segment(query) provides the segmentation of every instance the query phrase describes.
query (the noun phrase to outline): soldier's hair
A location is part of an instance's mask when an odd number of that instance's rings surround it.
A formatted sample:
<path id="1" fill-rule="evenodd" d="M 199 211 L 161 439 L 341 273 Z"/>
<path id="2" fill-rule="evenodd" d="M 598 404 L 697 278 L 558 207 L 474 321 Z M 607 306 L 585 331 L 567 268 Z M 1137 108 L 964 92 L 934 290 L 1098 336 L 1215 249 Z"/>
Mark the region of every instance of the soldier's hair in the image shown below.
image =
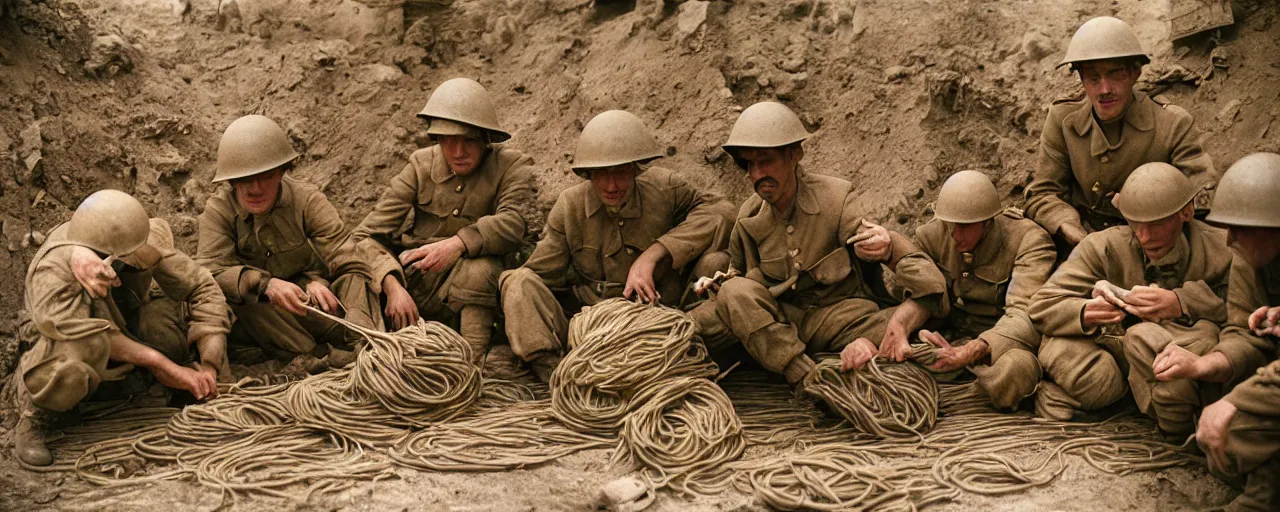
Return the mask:
<path id="1" fill-rule="evenodd" d="M 1146 56 L 1134 56 L 1125 59 L 1124 63 L 1129 69 L 1141 72 L 1142 68 L 1150 61 Z M 1083 71 L 1081 65 L 1090 62 L 1096 62 L 1094 61 L 1084 61 L 1080 62 L 1071 63 L 1069 69 L 1073 72 L 1079 74 Z M 1106 60 L 1113 60 L 1111 59 L 1103 59 Z"/>

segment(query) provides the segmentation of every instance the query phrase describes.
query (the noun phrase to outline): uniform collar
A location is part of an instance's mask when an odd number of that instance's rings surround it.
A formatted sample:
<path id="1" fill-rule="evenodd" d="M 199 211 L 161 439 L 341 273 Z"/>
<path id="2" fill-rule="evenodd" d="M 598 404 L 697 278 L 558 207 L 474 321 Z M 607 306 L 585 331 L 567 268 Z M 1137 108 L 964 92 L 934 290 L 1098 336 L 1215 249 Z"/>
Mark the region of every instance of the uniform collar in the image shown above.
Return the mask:
<path id="1" fill-rule="evenodd" d="M 1091 101 L 1086 100 L 1075 113 L 1072 125 L 1077 135 L 1084 137 L 1094 132 L 1090 138 L 1092 156 L 1098 156 L 1111 149 L 1101 128 L 1093 115 L 1093 106 Z M 1143 132 L 1149 131 L 1155 128 L 1154 111 L 1155 104 L 1145 93 L 1134 91 L 1134 100 L 1125 113 L 1123 119 L 1128 128 Z M 1122 130 L 1120 142 L 1114 146 L 1123 145 L 1126 135 Z"/>
<path id="2" fill-rule="evenodd" d="M 616 217 L 625 218 L 637 218 L 641 217 L 643 212 L 642 201 L 642 195 L 640 191 L 639 176 L 637 176 L 632 188 L 629 199 L 622 205 Z M 586 217 L 590 217 L 599 211 L 605 209 L 605 205 L 598 196 L 593 187 L 588 184 L 584 211 Z"/>
<path id="3" fill-rule="evenodd" d="M 815 215 L 821 212 L 820 205 L 814 187 L 818 186 L 814 181 L 805 171 L 801 165 L 797 164 L 796 170 L 797 182 L 797 187 L 795 199 L 793 202 L 793 212 L 797 209 L 809 215 Z"/>
<path id="4" fill-rule="evenodd" d="M 268 213 L 268 215 L 278 209 L 291 207 L 293 205 L 295 193 L 292 179 L 287 176 L 281 178 L 280 187 L 280 191 L 276 203 Z M 247 221 L 251 219 L 253 215 L 242 207 L 236 198 L 234 190 L 232 188 L 229 194 L 234 211 L 238 220 Z"/>

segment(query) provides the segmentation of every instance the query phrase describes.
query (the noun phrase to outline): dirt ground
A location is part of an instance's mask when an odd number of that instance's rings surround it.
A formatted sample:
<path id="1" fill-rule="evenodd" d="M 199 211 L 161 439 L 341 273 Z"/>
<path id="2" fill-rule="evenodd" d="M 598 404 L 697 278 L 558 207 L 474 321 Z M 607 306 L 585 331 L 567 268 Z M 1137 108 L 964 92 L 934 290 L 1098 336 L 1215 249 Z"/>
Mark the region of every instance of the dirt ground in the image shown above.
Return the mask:
<path id="1" fill-rule="evenodd" d="M 0 0 L 0 277 L 19 284 L 37 245 L 88 194 L 105 186 L 130 191 L 174 226 L 180 246 L 194 251 L 196 219 L 210 193 L 218 135 L 235 117 L 263 113 L 285 125 L 303 158 L 295 174 L 322 187 L 352 225 L 360 220 L 412 151 L 429 143 L 416 115 L 437 83 L 456 76 L 475 77 L 491 91 L 515 146 L 534 157 L 537 172 L 536 227 L 560 191 L 578 181 L 568 168 L 579 129 L 597 112 L 625 108 L 644 119 L 667 149 L 665 165 L 738 201 L 749 187 L 719 148 L 740 109 L 756 101 L 776 98 L 791 105 L 815 134 L 806 145 L 806 168 L 851 179 L 863 193 L 865 213 L 907 233 L 930 217 L 930 204 L 947 175 L 971 167 L 992 173 L 1009 203 L 1017 204 L 1034 168 L 1039 133 L 1049 101 L 1076 88 L 1073 76 L 1055 67 L 1078 23 L 1099 14 L 1129 20 L 1154 58 L 1143 81 L 1193 113 L 1220 170 L 1248 152 L 1280 149 L 1280 87 L 1280 29 L 1274 0 L 1235 1 L 1235 26 L 1170 43 L 1168 25 L 1178 1 L 778 0 L 695 1 L 483 0 L 241 0 L 219 11 L 218 0 Z M 361 486 L 334 502 L 305 508 L 365 510 L 589 510 L 597 487 L 612 477 L 603 452 L 584 452 L 542 468 L 498 474 L 426 474 L 402 470 L 400 480 Z M 967 498 L 936 510 L 1114 509 L 1144 510 L 1192 508 L 1224 501 L 1227 490 L 1199 468 L 1112 477 L 1078 464 L 1054 484 L 1011 499 Z M 189 485 L 168 484 L 126 491 L 92 488 L 67 476 L 34 476 L 17 468 L 7 448 L 0 450 L 0 509 L 133 509 L 206 504 L 211 492 Z M 753 510 L 760 506 L 744 495 L 693 504 L 664 495 L 656 510 Z M 15 284 L 0 289 L 0 335 L 12 339 L 23 289 Z M 0 377 L 12 368 L 13 343 L 0 343 Z M 282 504 L 242 503 L 238 509 Z"/>

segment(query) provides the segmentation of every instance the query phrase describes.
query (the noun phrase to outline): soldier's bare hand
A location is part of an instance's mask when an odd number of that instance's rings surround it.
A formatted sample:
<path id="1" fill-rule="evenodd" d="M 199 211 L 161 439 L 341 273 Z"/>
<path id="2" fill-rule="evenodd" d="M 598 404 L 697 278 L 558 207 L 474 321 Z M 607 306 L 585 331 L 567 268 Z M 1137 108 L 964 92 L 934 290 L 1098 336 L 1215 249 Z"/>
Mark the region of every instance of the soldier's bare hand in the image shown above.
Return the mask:
<path id="1" fill-rule="evenodd" d="M 270 278 L 265 294 L 272 305 L 299 316 L 305 316 L 307 312 L 304 306 L 307 300 L 307 294 L 296 284 L 276 278 Z"/>
<path id="2" fill-rule="evenodd" d="M 306 286 L 306 290 L 310 298 L 315 301 L 321 310 L 332 315 L 336 315 L 339 307 L 339 302 L 337 298 L 323 282 L 317 281 L 309 281 Z"/>
<path id="3" fill-rule="evenodd" d="M 1263 306 L 1251 313 L 1249 319 L 1249 327 L 1256 335 L 1261 336 L 1271 335 L 1274 336 L 1280 336 L 1280 307 L 1273 307 Z"/>
<path id="4" fill-rule="evenodd" d="M 656 303 L 660 298 L 653 277 L 656 262 L 642 254 L 630 267 L 623 294 L 624 298 L 631 299 L 636 295 L 643 303 Z"/>
<path id="5" fill-rule="evenodd" d="M 1233 404 L 1225 400 L 1220 400 L 1203 409 L 1196 432 L 1197 442 L 1205 454 L 1211 469 L 1224 473 L 1230 464 L 1225 451 L 1227 441 L 1229 425 L 1237 410 Z"/>
<path id="6" fill-rule="evenodd" d="M 424 245 L 420 247 L 402 252 L 399 259 L 401 264 L 406 268 L 411 265 L 421 271 L 428 272 L 441 272 L 456 262 L 465 253 L 465 246 L 459 237 L 455 236 L 447 239 Z"/>
<path id="7" fill-rule="evenodd" d="M 392 276 L 388 276 L 384 281 L 383 289 L 387 297 L 385 312 L 386 318 L 390 319 L 392 325 L 395 330 L 400 330 L 416 323 L 420 317 L 416 303 L 409 292 Z"/>
<path id="8" fill-rule="evenodd" d="M 218 368 L 211 364 L 207 363 L 201 363 L 199 371 L 202 381 L 202 389 L 205 393 L 202 395 L 197 395 L 196 398 L 202 400 L 214 398 L 218 395 L 217 383 L 219 379 L 219 372 Z"/>
<path id="9" fill-rule="evenodd" d="M 1102 297 L 1096 297 L 1086 301 L 1082 320 L 1085 328 L 1090 328 L 1105 325 L 1120 323 L 1124 318 L 1125 312 L 1119 309 Z"/>
<path id="10" fill-rule="evenodd" d="M 105 298 L 109 293 L 112 287 L 120 286 L 121 282 L 109 261 L 113 258 L 104 259 L 98 256 L 93 250 L 80 246 L 73 246 L 70 260 L 73 274 L 77 280 L 92 298 Z"/>
<path id="11" fill-rule="evenodd" d="M 874 344 L 868 338 L 859 338 L 842 349 L 841 354 L 841 371 L 850 371 L 860 369 L 876 355 L 877 350 Z"/>
<path id="12" fill-rule="evenodd" d="M 1123 289 L 1105 280 L 1099 280 L 1095 285 L 1092 291 L 1092 297 L 1100 297 L 1104 298 L 1113 305 L 1118 308 L 1124 308 L 1128 305 L 1124 302 L 1124 298 L 1128 296 L 1129 291 Z M 1125 294 L 1122 297 L 1120 293 Z"/>
<path id="13" fill-rule="evenodd" d="M 718 291 L 720 287 L 720 283 L 712 277 L 708 277 L 705 276 L 700 278 L 694 283 L 693 288 L 696 295 L 703 296 L 711 291 Z"/>
<path id="14" fill-rule="evenodd" d="M 951 372 L 968 367 L 987 354 L 983 349 L 986 344 L 983 340 L 977 339 L 959 347 L 954 347 L 938 333 L 922 329 L 920 333 L 921 338 L 940 348 L 935 355 L 936 361 L 930 368 L 942 372 Z"/>
<path id="15" fill-rule="evenodd" d="M 1169 343 L 1155 359 L 1153 365 L 1153 371 L 1157 380 L 1164 382 L 1185 378 L 1194 379 L 1198 378 L 1197 365 L 1201 357 L 1173 343 Z"/>
<path id="16" fill-rule="evenodd" d="M 910 356 L 912 351 L 909 345 L 905 328 L 896 322 L 890 321 L 887 326 L 886 331 L 879 347 L 878 355 L 887 359 L 897 362 L 903 362 Z"/>
<path id="17" fill-rule="evenodd" d="M 152 372 L 160 383 L 169 388 L 185 390 L 189 392 L 198 399 L 203 399 L 217 393 L 216 371 L 213 375 L 175 364 L 171 360 L 164 363 L 154 368 Z"/>
<path id="18" fill-rule="evenodd" d="M 1076 246 L 1087 236 L 1088 232 L 1081 225 L 1072 223 L 1064 224 L 1059 228 L 1059 232 L 1063 239 L 1071 246 Z"/>
<path id="19" fill-rule="evenodd" d="M 1157 322 L 1161 320 L 1173 319 L 1182 316 L 1181 303 L 1176 293 L 1154 286 L 1136 286 L 1125 298 L 1125 311 L 1138 317 L 1145 321 Z"/>
<path id="20" fill-rule="evenodd" d="M 854 247 L 856 256 L 865 261 L 876 262 L 887 260 L 891 254 L 891 240 L 887 229 L 864 219 L 856 235 L 850 240 Z"/>

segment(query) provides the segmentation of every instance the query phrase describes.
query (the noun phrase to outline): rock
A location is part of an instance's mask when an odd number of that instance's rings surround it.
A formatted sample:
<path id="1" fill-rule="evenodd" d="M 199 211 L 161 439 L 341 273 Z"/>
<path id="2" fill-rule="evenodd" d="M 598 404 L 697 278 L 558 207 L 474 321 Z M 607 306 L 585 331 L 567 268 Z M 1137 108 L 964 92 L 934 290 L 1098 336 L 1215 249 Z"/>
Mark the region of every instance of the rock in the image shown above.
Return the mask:
<path id="1" fill-rule="evenodd" d="M 187 237 L 195 235 L 198 229 L 198 218 L 188 215 L 180 215 L 175 218 L 174 231 L 175 235 L 182 237 Z"/>
<path id="2" fill-rule="evenodd" d="M 511 15 L 504 15 L 496 18 L 492 18 L 482 38 L 486 45 L 495 50 L 504 50 L 510 47 L 514 42 L 519 26 L 515 17 Z"/>
<path id="3" fill-rule="evenodd" d="M 1210 59 L 1214 67 L 1222 69 L 1227 69 L 1229 66 L 1226 48 L 1221 46 L 1217 46 L 1210 53 Z"/>
<path id="4" fill-rule="evenodd" d="M 709 2 L 698 0 L 688 1 L 680 5 L 677 15 L 676 35 L 677 39 L 682 41 L 697 32 L 698 30 L 706 21 Z"/>
<path id="5" fill-rule="evenodd" d="M 44 143 L 41 132 L 41 127 L 39 122 L 34 122 L 19 133 L 20 143 L 18 152 L 19 156 L 24 158 L 30 152 L 42 150 Z"/>
<path id="6" fill-rule="evenodd" d="M 361 68 L 358 77 L 359 80 L 369 83 L 392 83 L 397 81 L 405 75 L 399 68 L 383 64 L 371 64 Z"/>
<path id="7" fill-rule="evenodd" d="M 792 35 L 788 40 L 788 44 L 783 51 L 784 58 L 779 64 L 779 68 L 789 73 L 796 73 L 802 71 L 806 63 L 806 56 L 810 43 L 808 38 L 798 35 Z"/>
<path id="8" fill-rule="evenodd" d="M 1030 30 L 1024 34 L 1021 43 L 1020 50 L 1027 60 L 1037 61 L 1056 51 L 1056 46 L 1051 40 L 1036 30 Z"/>
<path id="9" fill-rule="evenodd" d="M 46 240 L 47 236 L 41 232 L 36 230 L 32 230 L 29 234 L 31 245 L 35 246 L 39 246 L 43 244 Z"/>
<path id="10" fill-rule="evenodd" d="M 19 184 L 26 184 L 39 177 L 43 174 L 42 155 L 41 151 L 37 150 L 30 153 L 24 160 L 26 171 L 19 179 Z"/>
<path id="11" fill-rule="evenodd" d="M 141 54 L 135 48 L 118 35 L 111 34 L 95 38 L 91 44 L 88 58 L 84 64 L 85 70 L 94 76 L 101 77 L 108 77 L 131 72 L 135 62 Z"/>
<path id="12" fill-rule="evenodd" d="M 404 141 L 408 140 L 410 135 L 409 131 L 402 127 L 398 126 L 394 126 L 389 130 L 389 134 L 393 137 L 398 141 Z"/>
<path id="13" fill-rule="evenodd" d="M 238 4 L 236 0 L 219 0 L 218 7 L 217 20 L 214 28 L 220 31 L 235 32 L 243 32 L 243 21 Z"/>
<path id="14" fill-rule="evenodd" d="M 644 497 L 649 491 L 648 487 L 642 482 L 636 478 L 627 476 L 612 481 L 602 486 L 600 494 L 600 500 L 601 504 L 611 507 L 615 507 L 619 505 L 636 501 Z"/>
<path id="15" fill-rule="evenodd" d="M 899 81 L 909 76 L 910 72 L 906 67 L 898 65 L 888 67 L 884 70 L 885 82 L 894 82 Z"/>
<path id="16" fill-rule="evenodd" d="M 789 0 L 784 3 L 780 14 L 783 19 L 795 20 L 809 16 L 812 11 L 814 4 L 814 0 Z"/>
<path id="17" fill-rule="evenodd" d="M 176 15 L 181 16 L 187 13 L 190 8 L 190 4 L 189 0 L 170 0 L 170 4 L 173 12 Z"/>

